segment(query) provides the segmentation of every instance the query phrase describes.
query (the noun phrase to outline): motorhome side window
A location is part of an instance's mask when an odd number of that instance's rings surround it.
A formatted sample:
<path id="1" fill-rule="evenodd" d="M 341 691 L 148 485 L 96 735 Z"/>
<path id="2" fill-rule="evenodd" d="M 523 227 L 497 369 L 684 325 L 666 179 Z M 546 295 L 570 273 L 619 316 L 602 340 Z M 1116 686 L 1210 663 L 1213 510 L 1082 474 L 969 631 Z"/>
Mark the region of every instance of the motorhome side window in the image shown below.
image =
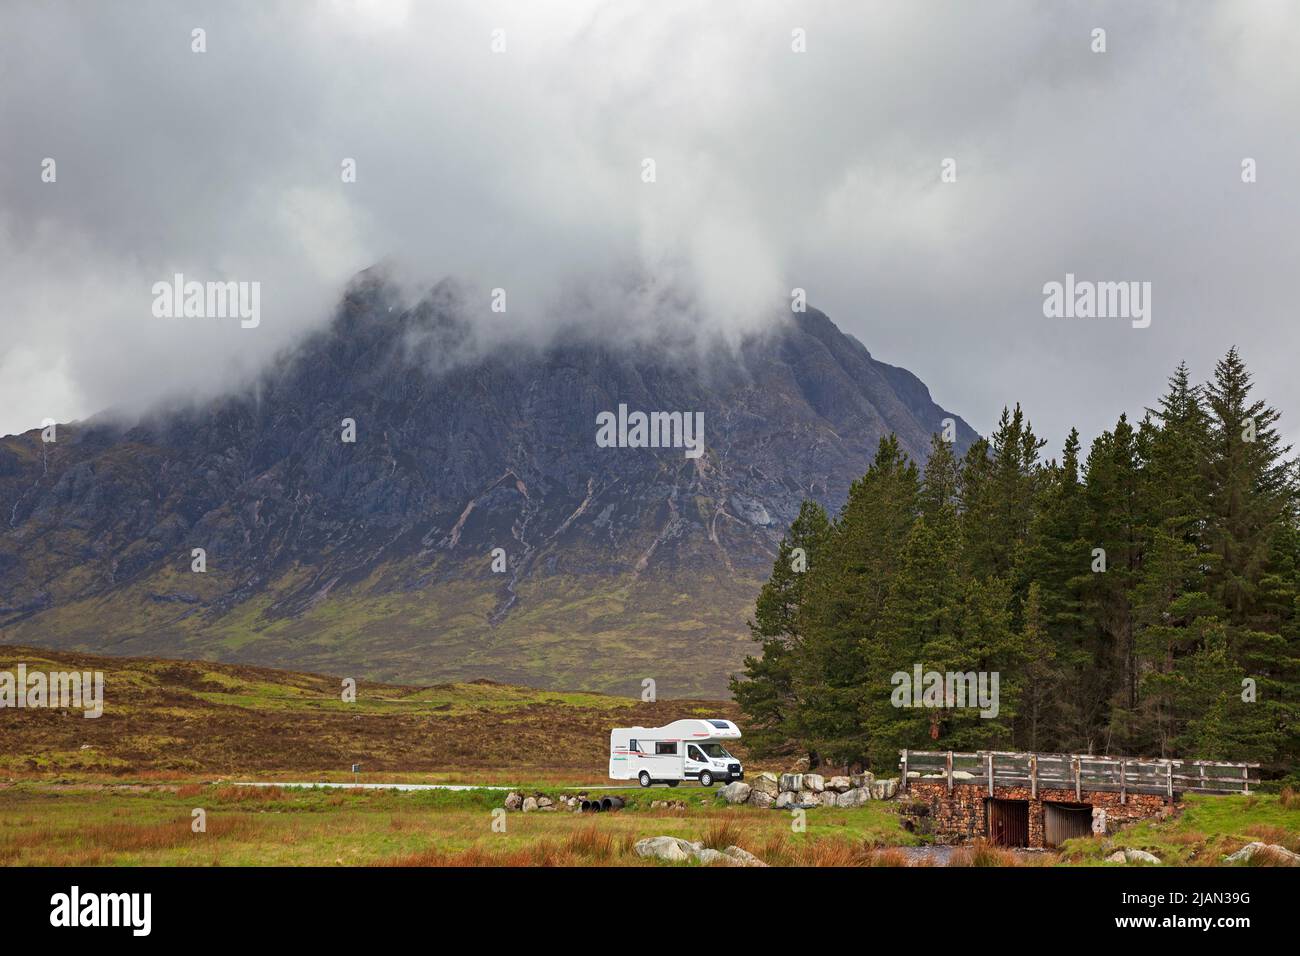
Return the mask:
<path id="1" fill-rule="evenodd" d="M 655 751 L 656 755 L 677 755 L 677 742 L 656 742 L 655 747 Z"/>
<path id="2" fill-rule="evenodd" d="M 639 752 L 639 742 L 635 739 L 630 739 L 629 750 L 633 752 Z"/>

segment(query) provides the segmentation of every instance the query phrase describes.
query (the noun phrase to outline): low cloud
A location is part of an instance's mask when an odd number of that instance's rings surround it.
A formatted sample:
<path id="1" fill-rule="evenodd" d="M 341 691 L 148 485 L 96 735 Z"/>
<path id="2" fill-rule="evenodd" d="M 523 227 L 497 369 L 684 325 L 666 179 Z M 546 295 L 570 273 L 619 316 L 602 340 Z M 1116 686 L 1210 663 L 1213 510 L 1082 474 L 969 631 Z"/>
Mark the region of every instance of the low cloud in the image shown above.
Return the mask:
<path id="1" fill-rule="evenodd" d="M 1072 423 L 1089 435 L 1152 400 L 1164 376 L 1185 357 L 1200 376 L 1235 342 L 1288 423 L 1300 422 L 1300 388 L 1290 370 L 1300 151 L 1291 119 L 1300 112 L 1300 10 L 1286 3 L 1144 4 L 730 2 L 433 4 L 384 2 L 83 5 L 31 1 L 0 7 L 0 128 L 0 434 L 113 408 L 141 409 L 165 396 L 208 396 L 244 381 L 273 355 L 328 319 L 350 277 L 381 260 L 417 295 L 448 275 L 463 283 L 487 341 L 539 338 L 573 320 L 642 335 L 669 314 L 731 336 L 772 321 L 795 286 L 881 358 L 916 371 L 941 402 L 988 431 L 1003 403 L 1020 400 L 1055 446 Z M 1041 285 L 1064 276 L 1153 283 L 1153 324 L 1043 318 Z M 179 272 L 196 279 L 261 282 L 261 325 L 152 317 L 150 286 Z M 1240 161 L 1255 157 L 1260 181 L 1242 184 Z M 957 160 L 957 183 L 939 182 L 944 157 Z M 507 290 L 507 313 L 489 311 L 493 288 Z M 1107 53 L 1090 51 L 1091 30 L 1107 29 Z M 42 158 L 57 160 L 57 183 L 40 181 Z M 207 53 L 190 52 L 193 29 L 205 29 Z M 807 53 L 791 52 L 793 29 L 806 31 Z M 356 160 L 356 183 L 340 181 L 344 160 Z M 655 183 L 643 182 L 644 159 L 654 159 Z"/>

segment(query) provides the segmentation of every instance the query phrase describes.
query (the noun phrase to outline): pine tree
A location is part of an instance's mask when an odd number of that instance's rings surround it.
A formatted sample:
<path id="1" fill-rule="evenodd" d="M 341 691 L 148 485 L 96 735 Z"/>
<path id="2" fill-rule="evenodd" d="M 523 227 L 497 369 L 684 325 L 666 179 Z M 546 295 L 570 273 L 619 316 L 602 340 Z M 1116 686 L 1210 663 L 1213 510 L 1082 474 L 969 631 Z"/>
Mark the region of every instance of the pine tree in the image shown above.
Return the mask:
<path id="1" fill-rule="evenodd" d="M 1166 390 L 1135 429 L 1125 416 L 1094 441 L 1082 466 L 1078 432 L 1071 431 L 1059 462 L 1039 462 L 1040 443 L 1019 408 L 1005 411 L 990 441 L 976 440 L 959 463 L 949 445 L 934 439 L 923 481 L 890 435 L 834 520 L 807 504 L 782 544 L 771 579 L 761 593 L 751 627 L 762 648 L 732 689 L 751 721 L 748 739 L 761 750 L 797 741 L 817 760 L 892 767 L 899 748 L 975 749 L 1011 746 L 1260 762 L 1280 776 L 1300 755 L 1300 521 L 1293 464 L 1277 433 L 1278 412 L 1251 395 L 1251 377 L 1234 349 L 1218 365 L 1209 385 L 1194 387 L 1185 363 L 1168 379 Z M 917 667 L 925 672 L 1000 674 L 998 716 L 990 720 L 939 695 L 932 707 L 897 706 L 894 677 L 901 671 L 912 681 Z M 804 546 L 810 558 L 806 575 L 793 572 L 794 548 Z"/>
<path id="2" fill-rule="evenodd" d="M 951 644 L 961 584 L 955 565 L 957 550 L 955 519 L 950 504 L 942 505 L 932 524 L 925 516 L 918 518 L 910 532 L 876 630 L 864 637 L 862 650 L 866 669 L 862 712 L 869 745 L 870 762 L 874 766 L 891 766 L 899 749 L 917 746 L 917 741 L 940 737 L 940 713 L 898 704 L 894 674 L 903 674 L 910 683 L 916 664 L 926 665 L 926 647 Z M 920 687 L 912 687 L 913 694 L 920 695 Z"/>
<path id="3" fill-rule="evenodd" d="M 1171 757 L 1185 736 L 1186 717 L 1180 706 L 1180 671 L 1183 661 L 1201 645 L 1207 627 L 1217 627 L 1219 608 L 1205 592 L 1196 589 L 1203 584 L 1196 547 L 1168 530 L 1157 531 L 1148 556 L 1144 576 L 1134 590 L 1133 616 L 1136 629 L 1136 652 L 1140 677 L 1139 728 L 1130 742 L 1133 751 Z"/>
<path id="4" fill-rule="evenodd" d="M 1130 592 L 1138 579 L 1147 532 L 1140 497 L 1140 463 L 1135 432 L 1123 414 L 1113 431 L 1103 433 L 1094 441 L 1086 466 L 1084 498 L 1088 509 L 1084 535 L 1091 542 L 1093 558 L 1084 591 L 1085 607 L 1093 621 L 1095 670 L 1089 677 L 1089 692 L 1105 695 L 1104 726 L 1098 727 L 1100 734 L 1088 743 L 1106 752 L 1123 752 L 1130 746 L 1135 726 L 1139 684 Z"/>
<path id="5" fill-rule="evenodd" d="M 1294 736 L 1294 711 L 1287 691 L 1294 645 L 1285 633 L 1295 605 L 1285 606 L 1295 590 L 1292 547 L 1296 524 L 1296 486 L 1290 446 L 1284 446 L 1276 427 L 1280 414 L 1263 400 L 1251 398 L 1252 380 L 1235 347 L 1216 365 L 1214 379 L 1204 388 L 1210 420 L 1208 450 L 1205 460 L 1208 506 L 1206 541 L 1209 556 L 1206 589 L 1224 610 L 1223 645 L 1203 649 L 1195 675 L 1204 682 L 1208 673 L 1218 673 L 1222 686 L 1215 688 L 1230 712 L 1249 722 L 1258 736 L 1276 741 L 1278 751 Z M 1239 714 L 1240 680 L 1255 680 L 1259 698 Z M 1232 728 L 1216 728 L 1217 735 L 1242 730 L 1237 721 Z M 1206 740 L 1211 732 L 1199 723 L 1198 740 Z"/>
<path id="6" fill-rule="evenodd" d="M 932 521 L 943 511 L 955 518 L 959 510 L 961 482 L 959 465 L 951 444 L 935 433 L 931 440 L 930 454 L 925 466 L 924 477 L 919 500 L 920 513 Z"/>
<path id="7" fill-rule="evenodd" d="M 985 715 L 968 699 L 965 707 L 948 706 L 937 712 L 939 733 L 935 738 L 940 749 L 969 750 L 1009 747 L 1023 678 L 1024 653 L 1020 637 L 1012 628 L 1010 607 L 1011 588 L 1003 578 L 992 577 L 983 579 L 966 578 L 952 612 L 952 626 L 942 630 L 921 647 L 923 669 L 944 673 L 984 675 L 991 682 L 993 673 L 998 673 L 997 716 Z"/>
<path id="8" fill-rule="evenodd" d="M 1292 505 L 1294 490 L 1291 466 L 1284 459 L 1291 449 L 1283 446 L 1275 425 L 1280 415 L 1263 401 L 1250 399 L 1251 378 L 1234 347 L 1216 364 L 1214 380 L 1205 388 L 1211 421 L 1205 465 L 1209 511 L 1206 533 L 1208 547 L 1215 560 L 1208 589 L 1225 606 L 1233 622 L 1247 621 L 1258 605 L 1256 589 L 1272 551 L 1272 537 Z"/>
<path id="9" fill-rule="evenodd" d="M 861 764 L 866 760 L 868 744 L 860 713 L 868 688 L 865 640 L 876 632 L 892 578 L 898 571 L 901 553 L 917 514 L 919 487 L 918 469 L 902 451 L 894 434 L 883 437 L 871 466 L 862 478 L 854 482 L 826 549 L 826 556 L 810 574 L 804 643 L 795 673 L 798 731 L 812 752 L 839 765 Z"/>
<path id="10" fill-rule="evenodd" d="M 1202 401 L 1201 390 L 1191 384 L 1187 363 L 1180 363 L 1168 382 L 1168 390 L 1143 423 L 1146 490 L 1150 504 L 1150 521 L 1152 525 L 1179 536 L 1200 551 L 1207 521 L 1207 488 L 1204 464 L 1209 444 L 1209 420 Z"/>
<path id="11" fill-rule="evenodd" d="M 1083 602 L 1084 590 L 1092 585 L 1092 545 L 1085 537 L 1087 511 L 1080 474 L 1078 431 L 1072 429 L 1063 448 L 1061 463 L 1051 462 L 1042 475 L 1026 560 L 1026 575 L 1038 589 L 1039 613 L 1048 637 L 1054 669 L 1053 681 L 1072 690 L 1044 701 L 1040 728 L 1035 735 L 1043 748 L 1059 750 L 1086 749 L 1108 694 L 1099 693 L 1088 678 L 1095 672 L 1094 629 Z"/>
<path id="12" fill-rule="evenodd" d="M 1030 584 L 1024 605 L 1021 644 L 1024 660 L 1024 686 L 1020 711 L 1018 743 L 1033 752 L 1044 748 L 1050 738 L 1049 726 L 1054 710 L 1054 704 L 1064 688 L 1058 663 L 1056 647 L 1048 632 L 1045 615 L 1042 606 L 1041 585 L 1036 581 Z"/>
<path id="13" fill-rule="evenodd" d="M 734 699 L 748 718 L 746 738 L 750 750 L 757 756 L 770 755 L 788 750 L 792 739 L 795 697 L 793 670 L 801 639 L 799 627 L 809 569 L 814 566 L 830 534 L 830 523 L 824 510 L 817 502 L 805 501 L 780 545 L 771 576 L 761 590 L 756 603 L 755 616 L 748 624 L 753 638 L 760 643 L 761 655 L 745 657 L 743 677 L 731 677 L 730 688 Z"/>
<path id="14" fill-rule="evenodd" d="M 967 563 L 975 577 L 1002 576 L 1011 577 L 1017 572 L 1033 513 L 1033 506 L 1039 472 L 1039 454 L 1044 442 L 1035 436 L 1018 404 L 1012 412 L 1005 408 L 991 442 L 976 441 L 970 448 L 962 467 L 961 498 Z"/>
<path id="15" fill-rule="evenodd" d="M 1258 682 L 1258 706 L 1266 711 L 1270 731 L 1279 741 L 1277 749 L 1265 760 L 1266 768 L 1278 775 L 1290 773 L 1295 780 L 1296 768 L 1300 763 L 1300 528 L 1293 514 L 1275 537 L 1274 554 L 1264 588 L 1264 603 L 1273 616 L 1279 644 L 1275 656 L 1262 667 L 1263 673 L 1252 674 Z"/>
<path id="16" fill-rule="evenodd" d="M 1211 619 L 1202 624 L 1198 647 L 1179 665 L 1174 682 L 1174 700 L 1182 721 L 1182 732 L 1173 744 L 1180 755 L 1194 759 L 1237 761 L 1266 761 L 1280 743 L 1278 732 L 1269 726 L 1268 712 L 1254 703 L 1244 700 L 1242 694 L 1246 672 L 1234 659 L 1229 647 L 1228 628 L 1219 621 Z"/>

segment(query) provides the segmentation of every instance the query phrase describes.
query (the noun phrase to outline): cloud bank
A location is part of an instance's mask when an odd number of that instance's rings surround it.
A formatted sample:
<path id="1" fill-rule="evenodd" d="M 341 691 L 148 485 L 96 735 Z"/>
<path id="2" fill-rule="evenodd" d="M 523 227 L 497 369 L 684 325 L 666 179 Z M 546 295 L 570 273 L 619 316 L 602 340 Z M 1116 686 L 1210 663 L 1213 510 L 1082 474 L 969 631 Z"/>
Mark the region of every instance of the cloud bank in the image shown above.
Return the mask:
<path id="1" fill-rule="evenodd" d="M 482 292 L 483 322 L 505 335 L 542 336 L 582 301 L 598 322 L 652 324 L 664 302 L 686 301 L 705 325 L 731 335 L 772 320 L 795 286 L 882 359 L 916 371 L 941 402 L 987 432 L 1004 403 L 1020 400 L 1055 447 L 1074 423 L 1088 436 L 1147 403 L 1180 358 L 1201 378 L 1231 343 L 1239 345 L 1291 434 L 1300 436 L 1300 385 L 1290 369 L 1296 341 L 1291 273 L 1298 256 L 1300 68 L 1300 7 L 1281 2 L 1131 4 L 772 2 L 513 2 L 155 3 L 116 7 L 30 1 L 0 7 L 0 291 L 0 432 L 231 388 L 328 316 L 352 274 L 385 260 L 418 289 L 451 275 Z M 149 288 L 177 272 L 202 280 L 260 281 L 263 319 L 256 330 L 228 321 L 154 318 Z M 1152 326 L 1135 331 L 1127 321 L 1045 319 L 1041 287 L 1066 276 L 1152 282 Z M 506 289 L 507 313 L 491 313 L 488 292 Z M 1243 158 L 1257 161 L 1258 182 L 1241 182 Z M 1106 29 L 1107 52 L 1092 52 L 1093 29 Z M 57 182 L 41 181 L 44 158 L 57 161 Z M 944 159 L 956 160 L 956 182 L 940 181 Z M 194 29 L 205 30 L 206 53 L 192 52 Z M 356 182 L 341 181 L 344 161 L 356 161 Z"/>

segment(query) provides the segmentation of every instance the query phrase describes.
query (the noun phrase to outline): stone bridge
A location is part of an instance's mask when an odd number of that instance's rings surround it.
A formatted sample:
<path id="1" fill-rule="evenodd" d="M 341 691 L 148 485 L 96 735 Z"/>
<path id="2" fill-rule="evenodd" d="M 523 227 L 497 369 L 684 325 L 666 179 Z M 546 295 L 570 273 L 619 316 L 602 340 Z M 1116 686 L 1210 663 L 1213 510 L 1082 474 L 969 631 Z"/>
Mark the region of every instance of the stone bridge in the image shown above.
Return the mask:
<path id="1" fill-rule="evenodd" d="M 966 753 L 901 750 L 900 795 L 908 799 L 902 814 L 905 826 L 928 829 L 942 843 L 961 843 L 978 837 L 1003 846 L 1053 847 L 1072 837 L 1109 832 L 1126 823 L 1172 813 L 1184 793 L 1247 794 L 1259 780 L 1250 776 L 1257 764 L 1060 754 L 986 751 Z"/>

